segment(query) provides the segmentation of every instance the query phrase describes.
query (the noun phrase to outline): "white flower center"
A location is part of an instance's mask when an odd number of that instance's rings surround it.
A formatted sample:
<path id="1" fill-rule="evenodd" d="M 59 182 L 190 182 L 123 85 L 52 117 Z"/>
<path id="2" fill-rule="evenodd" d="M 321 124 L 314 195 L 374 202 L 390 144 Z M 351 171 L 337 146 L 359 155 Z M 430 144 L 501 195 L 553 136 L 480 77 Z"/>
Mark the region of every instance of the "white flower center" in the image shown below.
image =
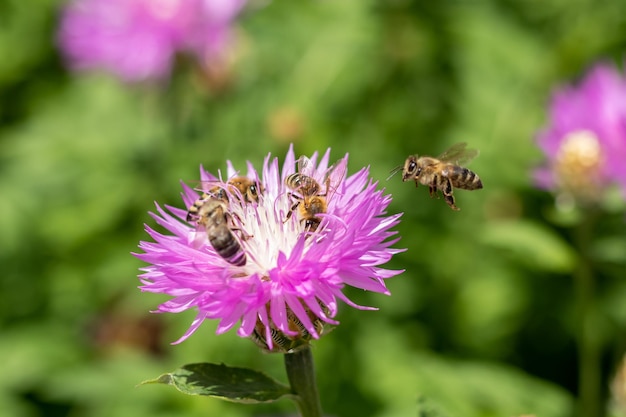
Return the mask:
<path id="1" fill-rule="evenodd" d="M 258 204 L 240 204 L 235 198 L 230 204 L 230 209 L 235 227 L 241 229 L 237 232 L 243 249 L 246 253 L 247 263 L 244 267 L 247 274 L 258 273 L 265 276 L 267 271 L 275 267 L 279 253 L 283 253 L 288 257 L 304 231 L 304 227 L 299 220 L 297 210 L 293 211 L 289 219 L 287 217 L 295 201 L 286 192 L 276 197 L 267 194 L 260 197 Z"/>

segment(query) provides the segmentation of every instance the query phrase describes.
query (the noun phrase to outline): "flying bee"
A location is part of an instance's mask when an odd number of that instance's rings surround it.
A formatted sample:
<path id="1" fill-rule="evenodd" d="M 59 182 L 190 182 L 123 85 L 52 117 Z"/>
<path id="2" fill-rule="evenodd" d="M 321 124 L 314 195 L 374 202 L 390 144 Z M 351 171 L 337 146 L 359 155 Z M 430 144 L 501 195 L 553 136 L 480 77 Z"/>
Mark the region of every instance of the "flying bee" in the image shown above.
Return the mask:
<path id="1" fill-rule="evenodd" d="M 227 183 L 230 193 L 241 197 L 245 203 L 258 203 L 259 195 L 263 193 L 263 188 L 261 184 L 249 178 L 241 176 L 231 178 Z M 197 201 L 193 205 L 189 207 L 186 220 L 191 221 L 194 216 L 197 217 L 198 212 L 204 203 L 208 200 L 212 198 L 226 202 L 229 201 L 228 193 L 224 187 L 217 185 L 210 189 L 208 193 L 205 191 Z"/>
<path id="2" fill-rule="evenodd" d="M 417 187 L 420 183 L 429 187 L 429 193 L 431 198 L 437 195 L 437 190 L 441 191 L 447 204 L 454 210 L 460 210 L 455 204 L 453 193 L 453 188 L 469 190 L 483 189 L 483 184 L 476 173 L 460 165 L 468 162 L 477 156 L 479 151 L 475 149 L 466 149 L 466 143 L 458 143 L 453 145 L 437 158 L 426 156 L 411 155 L 405 160 L 404 167 L 400 166 L 392 170 L 390 177 L 402 169 L 402 181 L 414 180 Z"/>
<path id="3" fill-rule="evenodd" d="M 207 199 L 203 200 L 201 205 L 193 204 L 196 209 L 192 214 L 191 207 L 187 217 L 188 221 L 194 220 L 198 226 L 204 227 L 210 244 L 220 256 L 230 263 L 237 266 L 243 266 L 246 262 L 246 255 L 234 234 L 230 224 L 231 222 L 230 215 L 227 210 L 227 204 L 224 200 L 209 196 Z"/>
<path id="4" fill-rule="evenodd" d="M 293 212 L 297 209 L 300 221 L 304 223 L 305 229 L 314 232 L 318 227 L 322 219 L 317 215 L 326 213 L 328 208 L 328 201 L 332 192 L 336 191 L 336 185 L 342 181 L 346 171 L 346 167 L 345 162 L 341 161 L 335 164 L 328 169 L 324 175 L 323 183 L 325 184 L 325 189 L 322 195 L 322 187 L 316 179 L 312 176 L 315 170 L 314 165 L 309 158 L 302 156 L 298 161 L 298 172 L 291 174 L 285 180 L 286 186 L 292 191 L 292 195 L 296 200 L 287 215 L 286 220 L 290 218 Z"/>

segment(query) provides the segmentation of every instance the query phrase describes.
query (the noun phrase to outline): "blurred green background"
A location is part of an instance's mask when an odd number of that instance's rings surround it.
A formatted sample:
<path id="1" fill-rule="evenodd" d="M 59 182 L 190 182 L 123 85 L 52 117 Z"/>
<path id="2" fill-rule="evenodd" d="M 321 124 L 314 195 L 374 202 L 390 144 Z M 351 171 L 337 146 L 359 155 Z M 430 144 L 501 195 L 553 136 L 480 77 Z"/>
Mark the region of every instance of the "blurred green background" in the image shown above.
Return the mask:
<path id="1" fill-rule="evenodd" d="M 207 361 L 256 368 L 286 382 L 281 355 L 266 355 L 233 332 L 216 337 L 214 323 L 205 323 L 187 342 L 172 346 L 195 317 L 193 311 L 171 316 L 149 314 L 167 296 L 139 293 L 137 275 L 142 263 L 129 254 L 147 237 L 143 229 L 155 202 L 181 206 L 179 180 L 194 183 L 201 163 L 210 171 L 224 170 L 227 158 L 242 169 L 247 159 L 259 167 L 268 151 L 282 159 L 290 142 L 301 155 L 332 147 L 333 160 L 348 152 L 350 173 L 365 165 L 394 198 L 389 212 L 403 212 L 398 246 L 408 248 L 387 266 L 407 272 L 389 281 L 391 297 L 347 290 L 358 303 L 380 307 L 379 311 L 358 311 L 342 305 L 339 328 L 313 344 L 323 408 L 329 416 L 393 417 L 398 416 L 567 416 L 575 414 L 577 393 L 576 317 L 571 276 L 579 260 L 569 224 L 554 211 L 554 196 L 534 188 L 530 171 L 543 160 L 532 138 L 546 122 L 546 106 L 554 86 L 579 78 L 594 62 L 604 59 L 622 63 L 626 46 L 626 2 L 581 0 L 423 1 L 396 0 L 252 1 L 237 25 L 238 39 L 232 68 L 216 77 L 203 77 L 182 65 L 168 87 L 128 86 L 105 74 L 72 74 L 66 70 L 54 41 L 62 1 L 2 0 L 0 12 L 0 415 L 21 417 L 188 416 L 265 416 L 294 414 L 296 408 L 288 401 L 250 407 L 207 398 L 187 397 L 166 386 L 134 386 L 184 363 Z M 618 209 L 603 214 L 591 241 L 596 280 L 595 341 L 600 349 L 603 402 L 609 403 L 611 381 L 626 344 L 626 237 L 623 212 Z M 442 200 L 429 199 L 427 189 L 386 176 L 411 153 L 436 155 L 459 140 L 482 152 L 470 167 L 480 175 L 486 188 L 478 192 L 456 192 L 460 212 L 451 211 Z"/>

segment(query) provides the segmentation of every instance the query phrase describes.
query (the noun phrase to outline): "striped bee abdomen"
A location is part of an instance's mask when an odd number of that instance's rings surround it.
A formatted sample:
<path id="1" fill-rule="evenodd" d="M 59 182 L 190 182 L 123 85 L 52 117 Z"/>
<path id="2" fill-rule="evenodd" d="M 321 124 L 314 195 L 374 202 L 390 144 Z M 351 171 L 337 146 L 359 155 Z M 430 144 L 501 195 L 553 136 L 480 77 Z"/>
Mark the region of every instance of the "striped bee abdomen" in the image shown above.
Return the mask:
<path id="1" fill-rule="evenodd" d="M 453 186 L 454 187 L 467 190 L 471 190 L 482 189 L 483 187 L 482 181 L 480 180 L 479 176 L 472 171 L 464 167 L 454 165 L 450 174 L 449 177 Z"/>

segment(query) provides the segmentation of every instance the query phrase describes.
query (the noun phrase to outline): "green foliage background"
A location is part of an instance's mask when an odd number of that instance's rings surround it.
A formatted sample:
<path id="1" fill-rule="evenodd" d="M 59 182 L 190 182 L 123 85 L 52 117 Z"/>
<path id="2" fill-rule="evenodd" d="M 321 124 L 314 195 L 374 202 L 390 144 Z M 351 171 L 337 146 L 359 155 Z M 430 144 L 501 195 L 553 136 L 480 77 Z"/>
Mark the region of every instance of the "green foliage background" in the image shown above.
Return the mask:
<path id="1" fill-rule="evenodd" d="M 349 0 L 253 1 L 238 23 L 239 40 L 235 63 L 224 80 L 205 80 L 183 63 L 169 86 L 127 86 L 104 74 L 71 74 L 65 69 L 54 41 L 62 1 L 6 0 L 0 4 L 0 334 L 0 411 L 5 416 L 136 416 L 265 416 L 295 413 L 288 400 L 269 405 L 247 406 L 182 395 L 166 386 L 134 386 L 185 363 L 205 361 L 256 368 L 285 382 L 281 355 L 265 355 L 232 332 L 216 337 L 214 323 L 206 323 L 187 342 L 172 346 L 194 318 L 194 312 L 159 316 L 148 313 L 167 298 L 139 292 L 137 275 L 142 263 L 131 256 L 139 241 L 148 239 L 142 224 L 155 225 L 148 213 L 156 202 L 180 206 L 180 181 L 196 181 L 200 164 L 215 173 L 229 158 L 239 168 L 248 160 L 259 166 L 268 151 L 282 158 L 291 141 L 299 155 L 331 147 L 335 159 L 349 152 L 351 173 L 365 165 L 394 198 L 390 212 L 403 212 L 400 247 L 409 248 L 388 265 L 406 272 L 388 282 L 392 297 L 349 290 L 356 302 L 381 307 L 377 312 L 341 308 L 339 328 L 313 345 L 323 406 L 327 415 L 379 417 L 429 415 L 474 417 L 532 415 L 544 417 L 568 416 L 574 412 L 577 386 L 576 327 L 571 276 L 579 260 L 569 227 L 554 214 L 552 196 L 532 187 L 531 171 L 542 159 L 532 137 L 546 121 L 546 104 L 554 86 L 576 79 L 597 60 L 622 61 L 626 44 L 626 2 L 581 0 L 383 1 Z M 593 237 L 598 289 L 597 341 L 601 345 L 604 396 L 624 348 L 626 321 L 626 242 L 623 212 L 616 210 L 604 216 Z M 429 199 L 426 190 L 387 176 L 409 153 L 436 154 L 457 141 L 466 141 L 482 153 L 470 166 L 484 179 L 484 191 L 456 193 L 461 212 L 450 211 L 442 200 Z"/>

